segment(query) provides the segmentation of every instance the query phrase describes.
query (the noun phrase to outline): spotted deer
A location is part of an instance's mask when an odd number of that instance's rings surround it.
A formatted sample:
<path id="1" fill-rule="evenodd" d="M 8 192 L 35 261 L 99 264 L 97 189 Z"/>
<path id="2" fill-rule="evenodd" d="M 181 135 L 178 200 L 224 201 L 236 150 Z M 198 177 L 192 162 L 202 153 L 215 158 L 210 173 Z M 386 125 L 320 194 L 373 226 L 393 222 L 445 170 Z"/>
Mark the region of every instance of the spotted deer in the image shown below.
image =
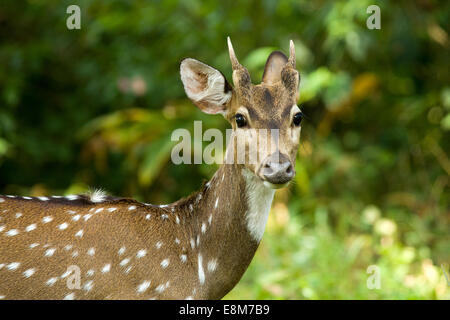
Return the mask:
<path id="1" fill-rule="evenodd" d="M 199 109 L 210 114 L 222 114 L 231 124 L 234 137 L 244 136 L 245 151 L 251 145 L 258 145 L 255 135 L 248 135 L 250 129 L 277 129 L 279 133 L 274 151 L 266 152 L 254 162 L 225 162 L 202 188 L 188 197 L 167 205 L 153 205 L 139 202 L 133 199 L 112 197 L 98 191 L 89 194 L 45 197 L 0 196 L 0 297 L 6 299 L 220 299 L 236 285 L 249 265 L 262 238 L 275 190 L 285 186 L 295 175 L 294 166 L 299 140 L 302 114 L 296 103 L 298 98 L 299 74 L 296 70 L 294 45 L 291 40 L 289 59 L 280 51 L 272 52 L 266 62 L 262 82 L 256 85 L 252 84 L 248 70 L 239 63 L 229 38 L 228 43 L 234 87 L 229 84 L 221 72 L 195 59 L 187 58 L 181 61 L 180 72 L 186 94 Z M 237 150 L 238 143 L 228 143 L 226 157 Z"/>

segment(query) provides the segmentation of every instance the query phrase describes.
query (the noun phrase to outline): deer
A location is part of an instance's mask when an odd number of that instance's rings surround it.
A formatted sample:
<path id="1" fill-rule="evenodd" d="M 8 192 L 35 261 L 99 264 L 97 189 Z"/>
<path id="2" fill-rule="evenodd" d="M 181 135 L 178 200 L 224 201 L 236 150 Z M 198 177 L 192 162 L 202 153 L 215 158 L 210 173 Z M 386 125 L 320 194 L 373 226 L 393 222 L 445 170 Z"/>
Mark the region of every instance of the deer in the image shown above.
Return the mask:
<path id="1" fill-rule="evenodd" d="M 186 300 L 221 299 L 237 284 L 247 269 L 262 239 L 275 191 L 288 185 L 295 175 L 294 166 L 300 142 L 301 122 L 303 115 L 298 106 L 300 76 L 296 68 L 294 42 L 290 41 L 289 57 L 280 51 L 273 51 L 267 59 L 261 83 L 253 84 L 247 69 L 239 63 L 229 37 L 227 41 L 232 70 L 233 87 L 220 71 L 196 59 L 186 58 L 181 61 L 180 75 L 187 96 L 202 111 L 209 114 L 222 114 L 230 124 L 233 137 L 246 137 L 227 144 L 225 156 L 229 160 L 240 146 L 247 152 L 250 146 L 260 145 L 255 135 L 249 133 L 251 129 L 276 129 L 278 133 L 277 142 L 270 134 L 264 142 L 272 148 L 262 148 L 261 156 L 254 161 L 224 161 L 209 181 L 203 183 L 200 190 L 173 203 L 162 205 L 147 204 L 130 198 L 113 197 L 100 190 L 78 195 L 29 197 L 8 195 L 0 196 L 0 299 L 86 300 L 91 299 L 143 300 L 162 299 Z"/>

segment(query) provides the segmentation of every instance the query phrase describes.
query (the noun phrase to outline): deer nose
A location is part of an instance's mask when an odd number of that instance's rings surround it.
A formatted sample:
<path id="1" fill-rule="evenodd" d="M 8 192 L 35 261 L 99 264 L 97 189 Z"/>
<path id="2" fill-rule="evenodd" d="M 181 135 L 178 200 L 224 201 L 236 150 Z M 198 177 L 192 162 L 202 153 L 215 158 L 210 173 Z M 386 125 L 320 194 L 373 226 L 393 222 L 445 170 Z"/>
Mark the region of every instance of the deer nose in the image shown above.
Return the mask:
<path id="1" fill-rule="evenodd" d="M 263 163 L 261 175 L 265 178 L 265 180 L 273 184 L 282 184 L 286 183 L 292 179 L 295 173 L 291 162 L 287 156 L 279 152 L 277 152 L 267 157 Z"/>

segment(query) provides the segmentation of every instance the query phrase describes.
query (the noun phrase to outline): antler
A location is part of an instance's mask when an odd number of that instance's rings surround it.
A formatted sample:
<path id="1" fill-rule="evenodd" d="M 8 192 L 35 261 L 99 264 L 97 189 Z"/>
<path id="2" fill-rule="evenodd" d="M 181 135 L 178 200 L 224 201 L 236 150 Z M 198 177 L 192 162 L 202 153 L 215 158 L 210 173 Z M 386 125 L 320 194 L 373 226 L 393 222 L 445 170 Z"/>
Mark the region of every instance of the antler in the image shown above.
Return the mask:
<path id="1" fill-rule="evenodd" d="M 242 67 L 243 66 L 239 63 L 233 48 L 230 37 L 228 35 L 227 40 L 228 46 L 230 59 L 231 61 L 233 71 L 234 70 L 236 70 Z"/>
<path id="2" fill-rule="evenodd" d="M 296 66 L 295 48 L 293 40 L 290 40 L 290 54 L 287 65 L 288 64 L 293 68 L 297 67 Z"/>
<path id="3" fill-rule="evenodd" d="M 236 90 L 242 93 L 248 91 L 251 85 L 250 75 L 247 69 L 243 66 L 238 61 L 231 42 L 230 37 L 227 37 L 228 48 L 229 50 L 229 54 L 232 66 L 233 74 L 233 82 L 236 88 Z"/>

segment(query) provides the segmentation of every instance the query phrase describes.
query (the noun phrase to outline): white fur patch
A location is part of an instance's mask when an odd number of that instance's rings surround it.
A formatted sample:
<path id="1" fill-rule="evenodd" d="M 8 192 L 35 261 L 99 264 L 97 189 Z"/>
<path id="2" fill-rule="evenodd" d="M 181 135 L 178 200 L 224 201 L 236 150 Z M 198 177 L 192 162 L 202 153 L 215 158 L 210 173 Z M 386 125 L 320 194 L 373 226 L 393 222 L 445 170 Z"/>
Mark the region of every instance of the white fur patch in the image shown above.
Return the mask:
<path id="1" fill-rule="evenodd" d="M 198 257 L 198 276 L 200 284 L 202 284 L 202 286 L 205 282 L 205 276 L 203 268 L 203 259 L 201 254 L 199 254 Z"/>
<path id="2" fill-rule="evenodd" d="M 89 200 L 94 203 L 97 203 L 105 201 L 107 194 L 106 192 L 100 189 L 97 189 L 92 192 L 88 194 Z"/>
<path id="3" fill-rule="evenodd" d="M 266 187 L 259 178 L 247 169 L 243 169 L 242 174 L 246 182 L 246 191 L 248 210 L 246 214 L 247 228 L 252 237 L 259 243 L 263 236 L 268 217 L 275 191 L 275 190 Z"/>

